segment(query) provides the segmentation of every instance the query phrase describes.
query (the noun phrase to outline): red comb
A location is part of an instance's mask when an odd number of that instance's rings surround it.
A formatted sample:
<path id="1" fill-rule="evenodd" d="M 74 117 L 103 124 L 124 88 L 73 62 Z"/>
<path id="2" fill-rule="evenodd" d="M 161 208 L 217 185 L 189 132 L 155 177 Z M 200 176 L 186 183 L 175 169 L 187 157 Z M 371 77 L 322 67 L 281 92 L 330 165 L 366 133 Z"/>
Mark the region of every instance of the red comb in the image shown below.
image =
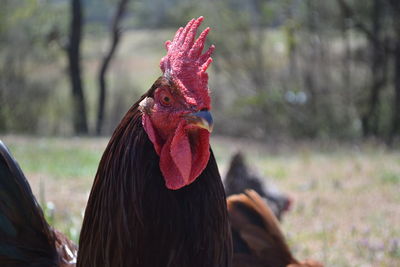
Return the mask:
<path id="1" fill-rule="evenodd" d="M 213 44 L 203 55 L 202 53 L 207 35 L 210 31 L 210 27 L 205 29 L 195 41 L 195 39 L 198 28 L 203 21 L 203 17 L 199 17 L 198 19 L 189 21 L 185 28 L 179 28 L 172 42 L 168 40 L 165 44 L 167 51 L 167 55 L 161 59 L 160 67 L 166 77 L 170 79 L 181 89 L 189 104 L 198 105 L 202 105 L 202 108 L 210 108 L 210 99 L 208 93 L 208 76 L 206 71 L 212 60 L 211 55 L 214 49 Z"/>

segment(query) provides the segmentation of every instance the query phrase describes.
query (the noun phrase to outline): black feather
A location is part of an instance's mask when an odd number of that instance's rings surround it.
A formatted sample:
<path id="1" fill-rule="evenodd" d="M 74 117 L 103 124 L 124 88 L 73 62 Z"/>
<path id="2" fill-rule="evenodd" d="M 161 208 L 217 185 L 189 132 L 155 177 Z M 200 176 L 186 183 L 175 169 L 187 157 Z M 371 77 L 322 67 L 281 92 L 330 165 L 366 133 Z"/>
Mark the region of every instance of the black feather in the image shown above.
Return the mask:
<path id="1" fill-rule="evenodd" d="M 33 194 L 28 182 L 25 177 L 18 164 L 14 159 L 4 144 L 0 140 L 0 266 L 14 266 L 35 267 L 58 266 L 59 261 L 54 239 L 54 234 L 45 220 L 42 211 Z"/>

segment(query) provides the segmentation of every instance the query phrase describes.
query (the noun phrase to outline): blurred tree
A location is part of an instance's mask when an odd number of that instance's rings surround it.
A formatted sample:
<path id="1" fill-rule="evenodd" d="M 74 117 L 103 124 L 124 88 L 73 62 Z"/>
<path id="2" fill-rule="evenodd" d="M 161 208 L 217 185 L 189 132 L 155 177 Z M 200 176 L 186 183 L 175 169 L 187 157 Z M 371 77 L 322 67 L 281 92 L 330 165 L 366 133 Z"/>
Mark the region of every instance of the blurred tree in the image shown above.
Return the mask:
<path id="1" fill-rule="evenodd" d="M 74 129 L 76 134 L 88 134 L 88 128 L 87 119 L 85 97 L 81 77 L 80 54 L 80 47 L 82 35 L 82 26 L 83 22 L 82 13 L 82 7 L 81 0 L 71 0 L 71 11 L 70 32 L 68 48 L 67 48 L 69 64 L 69 70 L 72 93 L 72 97 L 73 120 Z"/>
<path id="2" fill-rule="evenodd" d="M 113 19 L 111 29 L 111 44 L 109 50 L 104 57 L 100 68 L 98 76 L 99 82 L 99 92 L 98 107 L 96 127 L 96 134 L 99 135 L 102 133 L 102 128 L 104 120 L 105 112 L 106 98 L 107 85 L 106 80 L 106 76 L 107 70 L 114 54 L 116 50 L 121 37 L 121 23 L 129 1 L 127 0 L 120 0 Z"/>
<path id="3" fill-rule="evenodd" d="M 370 57 L 370 87 L 364 109 L 361 112 L 361 117 L 363 136 L 365 137 L 381 135 L 379 128 L 381 115 L 379 111 L 381 96 L 381 92 L 385 85 L 387 78 L 387 53 L 385 36 L 383 36 L 383 31 L 384 5 L 378 0 L 373 0 L 366 13 L 367 15 L 363 22 L 359 15 L 358 17 L 352 7 L 344 0 L 337 0 L 342 10 L 344 20 L 348 19 L 353 20 L 354 26 L 365 35 L 369 43 Z M 370 19 L 371 27 L 367 26 L 368 22 L 364 21 Z"/>
<path id="4" fill-rule="evenodd" d="M 346 1 L 342 0 L 337 0 L 345 18 L 350 19 L 355 29 L 364 35 L 369 44 L 370 60 L 368 61 L 370 69 L 370 79 L 368 96 L 362 116 L 363 135 L 366 137 L 373 136 L 385 138 L 389 143 L 400 134 L 400 78 L 400 41 L 400 24 L 399 20 L 400 12 L 400 2 L 395 0 L 369 0 L 367 5 L 357 5 L 355 1 L 352 6 Z M 379 109 L 385 104 L 381 104 L 381 96 L 383 90 L 386 86 L 389 74 L 393 77 L 391 85 L 393 89 L 393 101 L 391 107 L 391 121 L 388 121 L 389 126 L 380 130 L 381 121 L 386 115 Z M 364 7 L 365 12 L 360 12 Z M 388 70 L 390 66 L 393 70 Z"/>
<path id="5" fill-rule="evenodd" d="M 353 134 L 350 129 L 355 118 L 342 115 L 352 106 L 344 106 L 343 102 L 348 99 L 335 87 L 336 79 L 334 69 L 336 63 L 331 51 L 333 21 L 335 5 L 315 0 L 301 1 L 296 0 L 274 1 L 248 1 L 223 0 L 212 1 L 212 9 L 216 33 L 212 37 L 218 48 L 214 67 L 218 72 L 218 91 L 227 88 L 223 93 L 215 93 L 215 99 L 223 105 L 223 122 L 231 122 L 230 117 L 234 117 L 235 125 L 223 125 L 223 134 L 247 135 L 261 137 L 279 135 L 283 133 L 292 136 L 315 137 Z"/>
<path id="6" fill-rule="evenodd" d="M 58 69 L 57 59 L 60 55 L 59 50 L 48 43 L 47 36 L 56 23 L 63 24 L 65 17 L 61 10 L 63 5 L 52 5 L 49 0 L 43 1 L 4 0 L 1 4 L 0 13 L 0 131 L 10 133 L 47 133 L 50 128 L 48 124 L 49 118 L 54 112 L 51 108 L 55 101 L 54 97 L 57 93 L 54 86 L 62 76 L 61 70 Z"/>
<path id="7" fill-rule="evenodd" d="M 309 51 L 307 55 L 308 60 L 302 68 L 302 72 L 304 84 L 304 88 L 310 98 L 309 103 L 309 111 L 313 114 L 318 114 L 319 109 L 319 105 L 318 101 L 320 100 L 318 90 L 318 85 L 316 80 L 317 76 L 315 74 L 320 71 L 321 71 L 318 57 L 321 53 L 322 48 L 317 38 L 320 36 L 319 25 L 319 15 L 316 8 L 317 4 L 312 0 L 305 1 L 306 7 L 305 21 L 303 23 L 304 30 L 309 34 L 310 34 L 309 38 L 305 41 L 309 47 Z M 308 131 L 307 135 L 314 137 L 318 136 L 318 131 L 322 129 L 319 120 L 319 116 L 313 116 L 313 120 L 308 120 L 307 126 L 303 127 Z"/>
<path id="8" fill-rule="evenodd" d="M 271 113 L 275 109 L 279 109 L 280 102 L 272 99 L 279 96 L 274 94 L 269 77 L 269 66 L 270 62 L 266 53 L 267 36 L 266 27 L 275 19 L 265 15 L 272 8 L 269 1 L 249 1 L 222 0 L 218 1 L 209 1 L 207 6 L 202 6 L 210 16 L 215 33 L 211 35 L 211 40 L 218 49 L 214 56 L 215 60 L 213 66 L 218 72 L 218 84 L 219 90 L 215 94 L 214 100 L 222 104 L 219 109 L 223 110 L 220 121 L 220 133 L 244 136 L 262 136 L 266 130 L 272 130 L 276 125 L 279 115 L 273 117 L 264 115 Z M 237 123 L 227 124 L 234 119 Z M 251 121 L 257 121 L 256 125 Z M 254 129 L 249 131 L 250 127 Z"/>
<path id="9" fill-rule="evenodd" d="M 394 71 L 393 75 L 394 92 L 395 90 L 394 96 L 392 118 L 392 126 L 389 138 L 389 142 L 392 142 L 395 136 L 400 136 L 400 2 L 397 0 L 388 0 L 391 8 L 391 13 L 393 21 L 394 33 L 394 43 L 393 47 L 394 61 Z"/>

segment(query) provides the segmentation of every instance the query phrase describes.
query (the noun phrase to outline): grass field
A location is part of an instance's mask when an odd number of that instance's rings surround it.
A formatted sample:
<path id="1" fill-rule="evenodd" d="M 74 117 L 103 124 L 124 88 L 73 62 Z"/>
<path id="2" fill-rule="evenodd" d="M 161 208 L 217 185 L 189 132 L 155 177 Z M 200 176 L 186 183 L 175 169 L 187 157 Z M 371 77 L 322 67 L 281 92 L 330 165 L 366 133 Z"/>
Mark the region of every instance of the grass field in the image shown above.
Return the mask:
<path id="1" fill-rule="evenodd" d="M 301 259 L 312 258 L 322 261 L 327 266 L 400 266 L 400 151 L 390 151 L 379 145 L 348 145 L 298 143 L 294 144 L 264 144 L 246 140 L 214 137 L 212 143 L 222 174 L 224 174 L 231 154 L 240 149 L 246 153 L 248 160 L 262 175 L 270 177 L 283 191 L 289 193 L 294 199 L 294 207 L 284 218 L 282 227 L 296 256 Z M 78 237 L 83 212 L 100 157 L 107 143 L 108 139 L 80 138 L 41 138 L 2 136 L 0 138 L 8 145 L 24 171 L 36 195 L 44 207 L 48 218 L 55 227 L 66 233 L 76 241 Z"/>

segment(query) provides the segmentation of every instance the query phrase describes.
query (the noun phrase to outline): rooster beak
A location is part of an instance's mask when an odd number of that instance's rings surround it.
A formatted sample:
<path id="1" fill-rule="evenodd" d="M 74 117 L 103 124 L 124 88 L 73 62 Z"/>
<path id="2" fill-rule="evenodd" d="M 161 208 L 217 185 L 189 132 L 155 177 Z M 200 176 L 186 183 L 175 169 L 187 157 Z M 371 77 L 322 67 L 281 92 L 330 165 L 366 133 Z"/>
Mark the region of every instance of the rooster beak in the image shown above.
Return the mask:
<path id="1" fill-rule="evenodd" d="M 213 129 L 213 121 L 211 113 L 208 111 L 200 111 L 198 112 L 189 114 L 185 116 L 187 121 L 192 124 L 200 128 L 206 129 L 207 130 L 211 133 Z"/>

